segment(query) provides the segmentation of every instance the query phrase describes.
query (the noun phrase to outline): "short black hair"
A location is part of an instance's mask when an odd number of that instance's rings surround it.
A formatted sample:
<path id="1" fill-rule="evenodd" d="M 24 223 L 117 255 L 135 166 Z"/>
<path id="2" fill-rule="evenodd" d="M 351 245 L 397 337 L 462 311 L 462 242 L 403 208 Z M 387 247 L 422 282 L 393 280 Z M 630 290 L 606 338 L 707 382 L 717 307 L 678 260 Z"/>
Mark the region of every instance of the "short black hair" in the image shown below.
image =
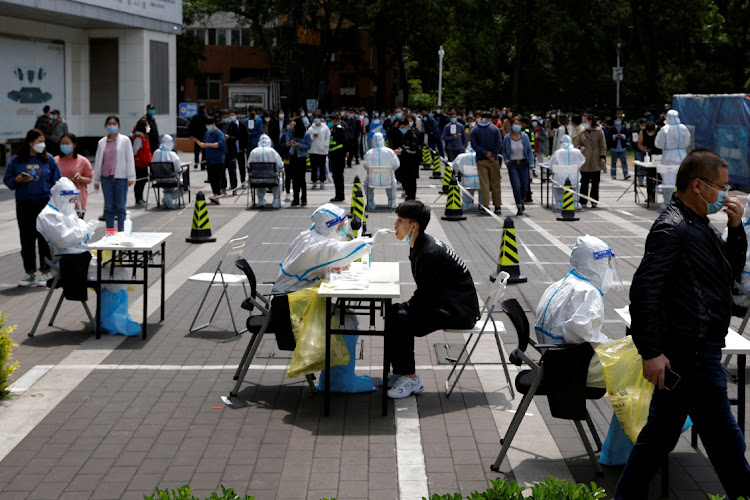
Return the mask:
<path id="1" fill-rule="evenodd" d="M 577 114 L 575 114 L 571 116 L 571 123 L 576 126 L 580 125 L 582 122 L 582 116 Z"/>
<path id="2" fill-rule="evenodd" d="M 213 116 L 209 115 L 206 119 L 206 125 L 215 124 L 216 122 L 216 118 Z"/>
<path id="3" fill-rule="evenodd" d="M 648 131 L 652 131 L 656 130 L 656 126 L 655 122 L 651 121 L 647 121 L 645 127 L 646 130 Z"/>
<path id="4" fill-rule="evenodd" d="M 491 118 L 492 116 L 491 112 L 487 111 L 483 111 L 481 114 L 481 117 L 484 118 Z"/>
<path id="5" fill-rule="evenodd" d="M 692 151 L 688 154 L 682 162 L 678 171 L 676 181 L 676 187 L 679 193 L 687 190 L 692 180 L 697 178 L 712 181 L 717 179 L 720 175 L 719 168 L 728 168 L 728 164 L 725 160 L 715 153 L 704 148 L 700 148 Z"/>
<path id="6" fill-rule="evenodd" d="M 395 211 L 397 216 L 416 221 L 419 225 L 419 229 L 420 233 L 424 232 L 430 220 L 431 211 L 429 207 L 420 201 L 414 200 L 407 200 L 398 205 Z"/>
<path id="7" fill-rule="evenodd" d="M 43 113 L 47 114 L 50 110 L 50 106 L 49 105 L 45 105 L 43 108 Z"/>
<path id="8" fill-rule="evenodd" d="M 400 118 L 402 119 L 398 120 L 398 125 L 399 127 L 403 125 L 406 126 L 408 126 L 409 125 L 408 120 L 407 118 Z"/>
<path id="9" fill-rule="evenodd" d="M 37 140 L 40 136 L 45 138 L 45 134 L 40 129 L 33 128 L 28 131 L 24 142 L 18 152 L 17 157 L 19 161 L 28 162 L 31 156 L 31 143 Z M 46 163 L 48 159 L 47 149 L 45 148 L 42 154 L 37 155 L 42 163 Z"/>
<path id="10" fill-rule="evenodd" d="M 105 127 L 107 123 L 108 122 L 112 119 L 114 119 L 119 127 L 120 125 L 120 121 L 118 116 L 114 115 L 109 115 L 105 120 Z"/>

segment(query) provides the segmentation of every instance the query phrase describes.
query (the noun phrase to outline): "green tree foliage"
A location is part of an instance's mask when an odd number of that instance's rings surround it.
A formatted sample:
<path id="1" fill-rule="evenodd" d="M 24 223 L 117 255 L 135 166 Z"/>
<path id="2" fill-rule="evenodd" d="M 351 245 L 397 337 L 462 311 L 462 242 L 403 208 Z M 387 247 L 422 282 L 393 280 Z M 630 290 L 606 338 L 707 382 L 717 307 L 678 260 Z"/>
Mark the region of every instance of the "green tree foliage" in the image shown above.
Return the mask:
<path id="1" fill-rule="evenodd" d="M 670 100 L 673 93 L 705 93 L 750 92 L 750 0 L 685 0 L 679 3 L 648 0 L 576 0 L 515 2 L 507 0 L 224 0 L 184 0 L 186 22 L 216 10 L 235 12 L 253 32 L 257 46 L 264 50 L 271 62 L 271 77 L 290 80 L 299 96 L 324 96 L 329 72 L 351 71 L 341 61 L 352 63 L 357 74 L 369 78 L 378 89 L 390 88 L 395 96 L 401 91 L 404 104 L 408 104 L 414 91 L 420 107 L 426 96 L 437 96 L 439 45 L 444 46 L 443 104 L 474 108 L 492 105 L 524 106 L 538 110 L 549 106 L 611 108 L 615 100 L 615 82 L 611 79 L 619 42 L 624 78 L 621 84 L 621 104 L 654 108 Z M 298 44 L 298 29 L 302 27 L 319 36 L 320 44 Z M 382 100 L 385 93 L 378 92 L 378 108 L 395 104 Z M 367 37 L 373 51 L 364 51 L 363 37 Z"/>

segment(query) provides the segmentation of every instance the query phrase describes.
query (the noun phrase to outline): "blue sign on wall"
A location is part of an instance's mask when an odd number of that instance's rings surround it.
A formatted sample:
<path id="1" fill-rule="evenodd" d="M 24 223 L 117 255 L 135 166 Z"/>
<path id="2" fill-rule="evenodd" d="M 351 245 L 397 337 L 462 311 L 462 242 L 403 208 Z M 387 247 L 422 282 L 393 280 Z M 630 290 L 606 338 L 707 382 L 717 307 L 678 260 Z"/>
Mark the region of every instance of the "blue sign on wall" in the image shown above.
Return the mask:
<path id="1" fill-rule="evenodd" d="M 179 103 L 179 117 L 190 118 L 197 114 L 198 110 L 198 103 L 190 102 L 188 103 Z"/>

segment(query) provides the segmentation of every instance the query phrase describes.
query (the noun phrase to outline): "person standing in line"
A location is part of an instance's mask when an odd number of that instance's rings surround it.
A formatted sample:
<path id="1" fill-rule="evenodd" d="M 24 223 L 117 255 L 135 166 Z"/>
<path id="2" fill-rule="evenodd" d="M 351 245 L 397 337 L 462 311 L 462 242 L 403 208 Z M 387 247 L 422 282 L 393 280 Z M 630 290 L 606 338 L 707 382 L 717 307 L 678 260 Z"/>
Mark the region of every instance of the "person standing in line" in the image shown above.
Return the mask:
<path id="1" fill-rule="evenodd" d="M 416 195 L 417 185 L 416 181 L 419 171 L 419 166 L 421 159 L 421 142 L 416 131 L 411 129 L 409 122 L 406 118 L 402 118 L 397 124 L 398 135 L 394 139 L 394 144 L 392 148 L 399 158 L 400 166 L 396 173 L 396 178 L 402 185 L 406 200 L 416 200 Z"/>
<path id="2" fill-rule="evenodd" d="M 54 110 L 50 115 L 51 120 L 50 131 L 49 135 L 46 138 L 47 147 L 51 155 L 57 155 L 60 151 L 60 146 L 59 148 L 61 138 L 68 133 L 68 127 L 67 122 L 64 121 L 59 110 Z"/>
<path id="3" fill-rule="evenodd" d="M 301 117 L 297 117 L 292 123 L 292 137 L 287 143 L 290 148 L 290 168 L 292 175 L 292 180 L 293 198 L 291 206 L 307 206 L 305 173 L 306 171 L 306 161 L 312 142 L 312 138 L 304 124 Z"/>
<path id="4" fill-rule="evenodd" d="M 745 456 L 746 448 L 745 439 L 732 413 L 727 393 L 727 376 L 720 361 L 732 313 L 732 290 L 734 282 L 740 279 L 745 263 L 748 241 L 742 223 L 743 205 L 737 198 L 728 196 L 729 171 L 727 162 L 711 151 L 698 149 L 688 154 L 680 165 L 676 180 L 677 191 L 666 208 L 654 223 L 647 237 L 644 256 L 633 278 L 630 292 L 631 336 L 642 358 L 643 376 L 655 386 L 647 421 L 640 433 L 618 483 L 614 499 L 621 500 L 648 498 L 649 483 L 679 439 L 686 416 L 690 416 L 713 467 L 729 499 L 750 498 L 750 466 Z M 710 223 L 708 214 L 726 213 L 728 227 L 726 241 Z M 667 388 L 665 381 L 669 372 L 679 377 L 677 384 Z"/>
<path id="5" fill-rule="evenodd" d="M 206 122 L 207 118 L 206 111 L 206 106 L 203 102 L 198 105 L 198 113 L 191 118 L 189 129 L 189 134 L 194 143 L 194 163 L 196 167 L 199 165 L 201 170 L 206 170 L 206 164 L 201 162 L 201 152 L 202 150 L 196 141 L 203 137 L 206 131 Z M 204 161 L 206 159 L 204 154 Z"/>
<path id="6" fill-rule="evenodd" d="M 50 269 L 44 258 L 51 258 L 50 250 L 46 240 L 36 229 L 36 218 L 48 203 L 52 186 L 61 178 L 60 170 L 54 158 L 46 152 L 45 137 L 39 129 L 32 129 L 27 132 L 26 137 L 17 155 L 13 156 L 6 167 L 4 177 L 4 184 L 15 193 L 16 218 L 19 230 L 22 256 L 25 275 L 17 284 L 22 287 L 37 286 L 46 286 Z M 36 263 L 37 246 L 39 253 L 39 268 Z M 38 269 L 40 274 L 36 275 Z"/>
<path id="7" fill-rule="evenodd" d="M 220 130 L 224 133 L 225 145 L 225 170 L 221 176 L 222 188 L 221 193 L 226 195 L 227 187 L 227 174 L 229 178 L 229 186 L 232 191 L 233 196 L 237 195 L 237 171 L 236 161 L 238 141 L 239 129 L 232 119 L 229 110 L 221 110 L 221 119 Z"/>
<path id="8" fill-rule="evenodd" d="M 34 128 L 42 132 L 45 136 L 49 134 L 51 127 L 52 120 L 50 114 L 51 116 L 51 109 L 49 105 L 45 105 L 43 109 L 43 114 L 38 117 L 35 123 Z"/>
<path id="9" fill-rule="evenodd" d="M 239 120 L 235 109 L 230 110 L 230 120 L 236 125 L 238 132 L 238 138 L 236 142 L 236 161 L 239 172 L 239 181 L 244 189 L 247 187 L 246 176 L 247 171 L 246 166 L 246 158 L 249 151 L 249 133 L 245 124 L 242 120 Z"/>
<path id="10" fill-rule="evenodd" d="M 211 186 L 213 196 L 209 198 L 211 203 L 219 205 L 219 198 L 222 188 L 222 178 L 224 174 L 225 146 L 225 140 L 224 133 L 216 127 L 216 119 L 212 117 L 207 117 L 206 124 L 206 132 L 202 141 L 193 138 L 194 142 L 203 149 L 207 164 L 209 182 Z"/>
<path id="11" fill-rule="evenodd" d="M 335 195 L 329 202 L 343 202 L 345 199 L 344 186 L 344 172 L 346 157 L 348 154 L 345 148 L 345 142 L 346 140 L 344 127 L 341 122 L 338 114 L 334 113 L 331 124 L 329 151 L 329 157 L 331 172 L 333 179 L 335 191 Z"/>
<path id="12" fill-rule="evenodd" d="M 463 124 L 459 123 L 457 115 L 455 110 L 451 110 L 449 123 L 445 127 L 442 132 L 442 138 L 445 143 L 445 149 L 448 161 L 452 162 L 459 154 L 465 152 L 467 144 L 467 138 Z"/>
<path id="13" fill-rule="evenodd" d="M 311 173 L 312 189 L 317 189 L 319 181 L 320 183 L 320 189 L 324 189 L 326 177 L 326 158 L 329 152 L 331 135 L 330 130 L 322 120 L 320 113 L 315 113 L 313 118 L 312 125 L 307 129 L 312 138 L 312 144 L 309 151 L 311 167 Z"/>
<path id="14" fill-rule="evenodd" d="M 136 179 L 134 191 L 136 205 L 144 205 L 147 203 L 143 198 L 144 188 L 148 181 L 148 167 L 151 162 L 152 154 L 150 143 L 150 127 L 146 118 L 141 118 L 136 124 L 132 132 L 132 139 L 133 143 L 132 147 L 136 171 Z"/>
<path id="15" fill-rule="evenodd" d="M 116 227 L 119 232 L 123 231 L 126 214 L 127 189 L 135 184 L 136 176 L 135 161 L 131 140 L 125 135 L 120 133 L 120 122 L 118 116 L 112 115 L 105 120 L 107 134 L 99 140 L 96 153 L 95 160 L 93 181 L 95 190 L 98 190 L 101 183 L 105 207 L 104 211 L 106 228 L 110 229 Z M 115 226 L 115 218 L 117 218 L 117 226 Z"/>
<path id="16" fill-rule="evenodd" d="M 250 114 L 246 121 L 249 134 L 249 150 L 252 151 L 252 149 L 258 146 L 259 139 L 263 132 L 263 122 L 259 115 L 258 110 L 254 108 L 250 108 Z"/>
<path id="17" fill-rule="evenodd" d="M 149 127 L 148 135 L 150 152 L 152 153 L 158 149 L 160 142 L 160 136 L 155 118 L 156 112 L 156 108 L 152 104 L 148 104 L 146 110 L 146 115 L 142 118 L 146 119 L 147 123 Z"/>
<path id="18" fill-rule="evenodd" d="M 525 208 L 524 202 L 528 191 L 530 187 L 529 169 L 533 168 L 535 163 L 535 158 L 528 135 L 522 129 L 522 122 L 517 116 L 514 120 L 510 134 L 506 135 L 502 143 L 502 154 L 505 159 L 517 209 L 517 216 L 523 215 Z"/>
<path id="19" fill-rule="evenodd" d="M 290 145 L 293 134 L 291 123 L 291 120 L 284 125 L 284 130 L 280 135 L 278 144 L 276 148 L 282 158 L 284 166 L 284 188 L 285 196 L 284 201 L 288 203 L 291 199 L 291 189 L 292 173 L 291 168 Z"/>
<path id="20" fill-rule="evenodd" d="M 622 120 L 618 115 L 607 131 L 607 136 L 611 157 L 611 161 L 610 172 L 613 180 L 616 179 L 616 169 L 617 161 L 619 158 L 623 173 L 624 179 L 627 180 L 631 177 L 628 172 L 627 155 L 627 137 L 626 130 L 623 125 Z"/>
<path id="21" fill-rule="evenodd" d="M 93 181 L 93 169 L 88 159 L 84 156 L 76 153 L 77 139 L 74 134 L 66 133 L 60 140 L 60 146 L 61 154 L 55 158 L 62 175 L 70 179 L 79 191 L 78 203 L 76 207 L 76 212 L 81 219 L 84 219 L 87 204 L 88 190 L 88 185 Z"/>
<path id="22" fill-rule="evenodd" d="M 573 144 L 583 153 L 586 160 L 580 170 L 581 174 L 581 184 L 580 191 L 582 207 L 586 207 L 589 195 L 595 201 L 591 201 L 592 208 L 596 208 L 599 197 L 599 187 L 601 171 L 606 170 L 606 141 L 603 131 L 596 123 L 591 114 L 587 114 L 582 117 L 582 131 L 575 138 Z M 589 185 L 591 185 L 591 189 L 589 193 Z"/>
<path id="23" fill-rule="evenodd" d="M 488 207 L 491 193 L 496 215 L 501 213 L 501 196 L 500 192 L 501 180 L 500 169 L 502 141 L 499 129 L 494 125 L 490 123 L 491 114 L 488 110 L 481 114 L 481 119 L 471 132 L 470 139 L 472 147 L 476 153 L 477 167 L 480 183 L 481 200 Z"/>

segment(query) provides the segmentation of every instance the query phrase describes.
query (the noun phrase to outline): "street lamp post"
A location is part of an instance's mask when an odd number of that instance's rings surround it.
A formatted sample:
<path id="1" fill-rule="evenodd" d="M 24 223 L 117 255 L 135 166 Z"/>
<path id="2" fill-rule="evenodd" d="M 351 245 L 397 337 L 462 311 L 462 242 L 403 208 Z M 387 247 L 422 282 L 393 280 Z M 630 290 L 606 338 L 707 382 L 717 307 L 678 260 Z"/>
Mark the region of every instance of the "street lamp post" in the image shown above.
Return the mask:
<path id="1" fill-rule="evenodd" d="M 441 44 L 438 52 L 439 60 L 439 76 L 438 91 L 438 95 L 437 106 L 441 108 L 442 102 L 442 78 L 443 58 L 445 53 Z"/>
<path id="2" fill-rule="evenodd" d="M 620 51 L 621 45 L 618 40 L 617 47 L 617 60 L 616 67 L 613 67 L 613 78 L 616 82 L 616 106 L 619 107 L 620 105 L 620 83 L 623 78 L 623 69 L 620 65 Z"/>

